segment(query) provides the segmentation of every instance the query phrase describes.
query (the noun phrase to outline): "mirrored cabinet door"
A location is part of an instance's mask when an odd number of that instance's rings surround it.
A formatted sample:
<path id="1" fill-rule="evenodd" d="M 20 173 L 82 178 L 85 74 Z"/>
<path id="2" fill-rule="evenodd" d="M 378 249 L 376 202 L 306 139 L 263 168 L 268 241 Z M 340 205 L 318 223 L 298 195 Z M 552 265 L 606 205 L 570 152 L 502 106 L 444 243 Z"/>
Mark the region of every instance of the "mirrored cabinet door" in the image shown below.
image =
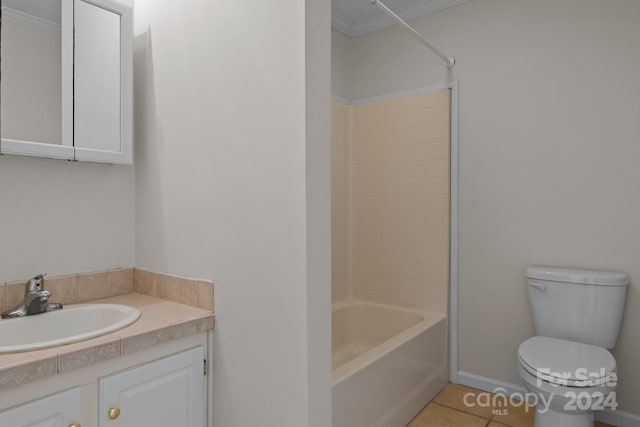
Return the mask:
<path id="1" fill-rule="evenodd" d="M 74 49 L 74 134 L 75 156 L 77 160 L 104 161 L 112 163 L 132 163 L 132 29 L 133 25 L 131 9 L 124 7 L 122 3 L 109 0 L 74 0 L 75 45 Z"/>
<path id="2" fill-rule="evenodd" d="M 73 83 L 73 0 L 2 0 L 2 20 L 0 32 L 0 147 L 1 153 L 41 156 L 65 159 L 74 159 L 72 127 L 73 123 L 72 87 Z"/>
<path id="3" fill-rule="evenodd" d="M 133 149 L 133 5 L 132 0 L 0 0 L 2 7 L 2 24 L 0 32 L 0 153 L 26 155 L 98 162 L 131 164 Z"/>

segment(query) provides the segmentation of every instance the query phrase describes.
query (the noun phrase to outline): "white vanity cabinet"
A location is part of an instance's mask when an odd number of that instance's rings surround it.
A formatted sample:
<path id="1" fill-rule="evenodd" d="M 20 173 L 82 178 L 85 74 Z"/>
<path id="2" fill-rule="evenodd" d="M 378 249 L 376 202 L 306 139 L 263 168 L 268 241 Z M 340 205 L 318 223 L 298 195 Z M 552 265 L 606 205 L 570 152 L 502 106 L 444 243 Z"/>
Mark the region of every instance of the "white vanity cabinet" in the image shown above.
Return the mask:
<path id="1" fill-rule="evenodd" d="M 117 358 L 0 391 L 0 427 L 204 427 L 208 425 L 209 407 L 207 398 L 211 385 L 205 362 L 208 357 L 207 333 L 198 333 Z"/>
<path id="2" fill-rule="evenodd" d="M 177 427 L 203 427 L 205 406 L 204 398 L 205 386 L 203 367 L 203 348 L 197 348 L 104 378 L 99 379 L 99 427 Z"/>
<path id="3" fill-rule="evenodd" d="M 82 414 L 81 413 L 82 389 L 78 387 L 70 390 L 58 393 L 0 413 L 0 426 L 13 427 L 81 427 Z"/>

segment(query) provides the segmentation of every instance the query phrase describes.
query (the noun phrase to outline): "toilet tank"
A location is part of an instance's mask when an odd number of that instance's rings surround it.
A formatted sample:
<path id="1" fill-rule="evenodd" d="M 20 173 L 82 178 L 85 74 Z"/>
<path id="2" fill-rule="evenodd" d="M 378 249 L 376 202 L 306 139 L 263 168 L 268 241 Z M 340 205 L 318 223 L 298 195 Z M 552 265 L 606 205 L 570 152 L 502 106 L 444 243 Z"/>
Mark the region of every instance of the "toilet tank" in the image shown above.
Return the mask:
<path id="1" fill-rule="evenodd" d="M 623 313 L 627 286 L 629 282 L 628 274 L 615 272 L 534 266 L 526 269 L 527 284 L 530 304 L 537 335 L 574 341 L 606 348 L 613 348 L 617 340 Z"/>

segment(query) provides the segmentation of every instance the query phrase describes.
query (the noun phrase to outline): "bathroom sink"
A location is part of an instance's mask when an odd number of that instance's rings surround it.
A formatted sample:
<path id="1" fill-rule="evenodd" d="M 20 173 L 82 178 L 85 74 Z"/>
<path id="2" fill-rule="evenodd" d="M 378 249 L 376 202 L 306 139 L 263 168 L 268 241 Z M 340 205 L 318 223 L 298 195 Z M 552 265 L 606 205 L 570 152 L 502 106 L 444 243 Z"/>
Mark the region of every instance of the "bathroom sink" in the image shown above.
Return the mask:
<path id="1" fill-rule="evenodd" d="M 107 334 L 123 328 L 135 322 L 140 317 L 140 311 L 135 308 L 122 305 L 110 304 L 83 304 L 67 306 L 61 310 L 41 314 L 6 320 L 0 320 L 0 354 L 31 351 L 77 342 Z"/>

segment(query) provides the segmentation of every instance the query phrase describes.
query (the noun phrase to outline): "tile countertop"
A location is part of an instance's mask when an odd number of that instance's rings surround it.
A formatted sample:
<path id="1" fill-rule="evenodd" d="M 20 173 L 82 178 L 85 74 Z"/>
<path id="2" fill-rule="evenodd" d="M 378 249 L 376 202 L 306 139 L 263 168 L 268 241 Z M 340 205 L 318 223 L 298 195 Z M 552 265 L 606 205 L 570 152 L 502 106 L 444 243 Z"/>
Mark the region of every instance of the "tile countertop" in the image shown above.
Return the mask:
<path id="1" fill-rule="evenodd" d="M 141 317 L 129 326 L 115 332 L 88 340 L 66 345 L 35 351 L 7 354 L 0 354 L 0 391 L 35 380 L 66 372 L 148 348 L 158 344 L 208 330 L 214 328 L 214 314 L 209 311 L 153 297 L 134 293 L 87 302 L 88 303 L 103 303 L 127 305 L 140 309 Z"/>

